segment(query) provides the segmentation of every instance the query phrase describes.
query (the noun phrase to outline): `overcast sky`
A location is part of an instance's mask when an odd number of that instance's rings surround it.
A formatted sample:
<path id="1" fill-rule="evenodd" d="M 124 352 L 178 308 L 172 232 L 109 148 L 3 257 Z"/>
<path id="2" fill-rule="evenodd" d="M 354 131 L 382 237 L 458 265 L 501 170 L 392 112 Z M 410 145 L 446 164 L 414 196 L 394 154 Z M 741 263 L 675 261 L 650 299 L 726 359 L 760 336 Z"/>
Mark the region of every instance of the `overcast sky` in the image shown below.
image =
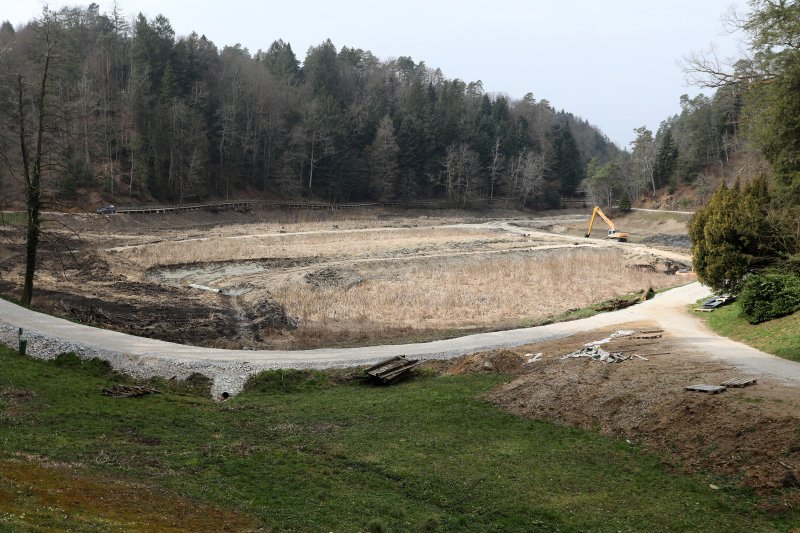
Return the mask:
<path id="1" fill-rule="evenodd" d="M 633 129 L 643 125 L 655 130 L 663 119 L 679 112 L 679 95 L 700 93 L 698 88 L 687 86 L 678 63 L 685 54 L 717 43 L 723 56 L 738 55 L 738 37 L 724 35 L 720 16 L 732 5 L 743 8 L 744 0 L 483 0 L 411 0 L 384 4 L 371 0 L 339 0 L 335 2 L 216 0 L 119 0 L 120 9 L 132 16 L 140 12 L 151 18 L 160 13 L 168 17 L 178 36 L 196 31 L 212 40 L 219 47 L 240 43 L 254 53 L 279 38 L 290 43 L 301 62 L 308 48 L 330 38 L 338 49 L 345 45 L 372 51 L 381 60 L 404 55 L 441 69 L 446 77 L 472 81 L 482 80 L 486 92 L 502 92 L 517 100 L 530 91 L 537 100 L 547 99 L 554 108 L 567 110 L 599 127 L 622 148 L 634 138 Z M 15 26 L 40 14 L 44 2 L 37 0 L 8 0 L 0 10 L 0 20 L 10 20 Z M 50 8 L 89 4 L 80 2 L 51 0 Z M 99 0 L 101 11 L 110 11 L 114 1 Z"/>

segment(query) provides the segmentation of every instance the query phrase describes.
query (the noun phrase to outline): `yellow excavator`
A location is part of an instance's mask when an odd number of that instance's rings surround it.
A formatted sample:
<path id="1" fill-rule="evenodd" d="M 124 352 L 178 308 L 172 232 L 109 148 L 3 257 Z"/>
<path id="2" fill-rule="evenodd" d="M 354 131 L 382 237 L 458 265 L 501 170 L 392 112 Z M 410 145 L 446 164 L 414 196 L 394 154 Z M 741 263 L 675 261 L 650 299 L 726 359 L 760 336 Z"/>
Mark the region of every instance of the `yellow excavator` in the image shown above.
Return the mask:
<path id="1" fill-rule="evenodd" d="M 593 211 L 588 230 L 585 236 L 587 238 L 590 236 L 595 218 L 598 215 L 608 224 L 609 228 L 607 238 L 616 240 L 619 242 L 627 242 L 629 235 L 627 232 L 623 232 L 616 230 L 615 225 L 612 220 L 605 215 L 599 206 L 595 206 Z"/>

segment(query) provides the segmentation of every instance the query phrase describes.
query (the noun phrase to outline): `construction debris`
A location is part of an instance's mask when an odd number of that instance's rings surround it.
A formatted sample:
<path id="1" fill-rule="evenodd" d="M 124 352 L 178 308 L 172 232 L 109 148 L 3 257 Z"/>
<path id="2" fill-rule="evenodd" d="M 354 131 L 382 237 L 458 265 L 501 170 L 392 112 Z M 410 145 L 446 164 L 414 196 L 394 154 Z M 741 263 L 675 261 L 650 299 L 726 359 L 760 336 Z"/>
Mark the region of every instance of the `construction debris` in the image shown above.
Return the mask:
<path id="1" fill-rule="evenodd" d="M 117 398 L 140 397 L 149 394 L 158 394 L 161 392 L 156 389 L 143 386 L 134 386 L 116 385 L 111 388 L 103 388 L 101 392 L 104 396 L 108 396 Z"/>
<path id="2" fill-rule="evenodd" d="M 415 368 L 422 363 L 418 360 L 409 360 L 402 356 L 397 356 L 377 364 L 365 370 L 366 374 L 373 379 L 383 384 L 392 384 L 408 376 Z"/>
<path id="3" fill-rule="evenodd" d="M 609 343 L 615 339 L 621 337 L 626 337 L 638 339 L 650 339 L 661 338 L 660 334 L 656 336 L 651 336 L 655 333 L 660 333 L 664 330 L 652 330 L 619 330 L 611 334 L 610 336 L 600 340 L 586 343 L 582 349 L 576 351 L 559 358 L 562 360 L 573 358 L 590 358 L 594 360 L 606 363 L 620 363 L 635 358 L 648 361 L 646 357 L 633 353 L 626 354 L 622 351 L 616 352 L 612 352 L 603 349 L 599 346 Z M 646 333 L 648 336 L 641 336 Z"/>
<path id="4" fill-rule="evenodd" d="M 590 358 L 596 361 L 607 363 L 619 363 L 633 358 L 633 355 L 624 355 L 623 352 L 609 352 L 595 345 L 586 347 L 574 352 L 561 357 L 561 360 L 572 358 Z"/>
<path id="5" fill-rule="evenodd" d="M 614 339 L 620 337 L 625 337 L 633 335 L 637 331 L 631 330 L 619 330 L 612 334 L 608 337 L 597 341 L 593 341 L 585 344 L 584 346 L 587 347 L 597 346 L 611 342 Z"/>
<path id="6" fill-rule="evenodd" d="M 717 394 L 723 392 L 727 389 L 725 386 L 721 386 L 708 384 L 697 384 L 693 385 L 687 386 L 685 388 L 686 391 L 707 393 L 710 394 Z"/>
<path id="7" fill-rule="evenodd" d="M 529 364 L 531 363 L 538 362 L 543 356 L 543 352 L 539 352 L 535 354 L 535 355 L 531 353 L 527 353 L 524 357 L 527 359 L 525 364 Z"/>

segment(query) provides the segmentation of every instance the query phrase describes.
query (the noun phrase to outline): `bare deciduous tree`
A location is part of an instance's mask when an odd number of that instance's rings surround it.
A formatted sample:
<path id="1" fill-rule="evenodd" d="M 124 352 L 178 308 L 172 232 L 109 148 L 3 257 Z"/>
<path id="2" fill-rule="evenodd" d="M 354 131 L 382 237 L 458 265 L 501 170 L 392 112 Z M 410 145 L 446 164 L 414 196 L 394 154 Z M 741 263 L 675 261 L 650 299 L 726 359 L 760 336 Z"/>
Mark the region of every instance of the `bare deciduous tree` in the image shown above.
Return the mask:
<path id="1" fill-rule="evenodd" d="M 41 187 L 44 162 L 44 144 L 47 125 L 46 120 L 50 112 L 48 98 L 50 87 L 48 77 L 58 42 L 60 23 L 56 15 L 45 8 L 39 23 L 43 48 L 41 78 L 33 98 L 32 118 L 36 128 L 31 135 L 36 136 L 32 154 L 29 145 L 30 140 L 26 128 L 28 120 L 26 112 L 29 107 L 26 96 L 27 88 L 24 75 L 20 72 L 16 76 L 16 87 L 20 149 L 26 195 L 27 224 L 26 237 L 26 265 L 21 303 L 29 307 L 32 299 L 38 247 L 41 234 Z"/>
<path id="2" fill-rule="evenodd" d="M 476 187 L 479 168 L 479 155 L 465 143 L 449 145 L 442 161 L 442 180 L 449 198 L 459 203 L 463 206 L 472 195 Z"/>

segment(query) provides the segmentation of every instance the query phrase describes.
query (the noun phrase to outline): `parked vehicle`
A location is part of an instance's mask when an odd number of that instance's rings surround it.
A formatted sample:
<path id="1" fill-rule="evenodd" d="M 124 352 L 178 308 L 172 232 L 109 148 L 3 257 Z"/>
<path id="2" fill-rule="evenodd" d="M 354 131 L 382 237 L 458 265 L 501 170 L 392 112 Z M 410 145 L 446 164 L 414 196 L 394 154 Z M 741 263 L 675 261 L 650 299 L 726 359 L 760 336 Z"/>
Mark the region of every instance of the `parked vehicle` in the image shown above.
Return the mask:
<path id="1" fill-rule="evenodd" d="M 98 214 L 112 214 L 116 213 L 116 207 L 113 205 L 109 205 L 97 209 L 96 212 Z"/>
<path id="2" fill-rule="evenodd" d="M 701 306 L 695 309 L 695 311 L 704 312 L 709 312 L 713 311 L 719 307 L 723 306 L 735 301 L 735 296 L 728 294 L 724 294 L 715 296 L 703 302 Z"/>

